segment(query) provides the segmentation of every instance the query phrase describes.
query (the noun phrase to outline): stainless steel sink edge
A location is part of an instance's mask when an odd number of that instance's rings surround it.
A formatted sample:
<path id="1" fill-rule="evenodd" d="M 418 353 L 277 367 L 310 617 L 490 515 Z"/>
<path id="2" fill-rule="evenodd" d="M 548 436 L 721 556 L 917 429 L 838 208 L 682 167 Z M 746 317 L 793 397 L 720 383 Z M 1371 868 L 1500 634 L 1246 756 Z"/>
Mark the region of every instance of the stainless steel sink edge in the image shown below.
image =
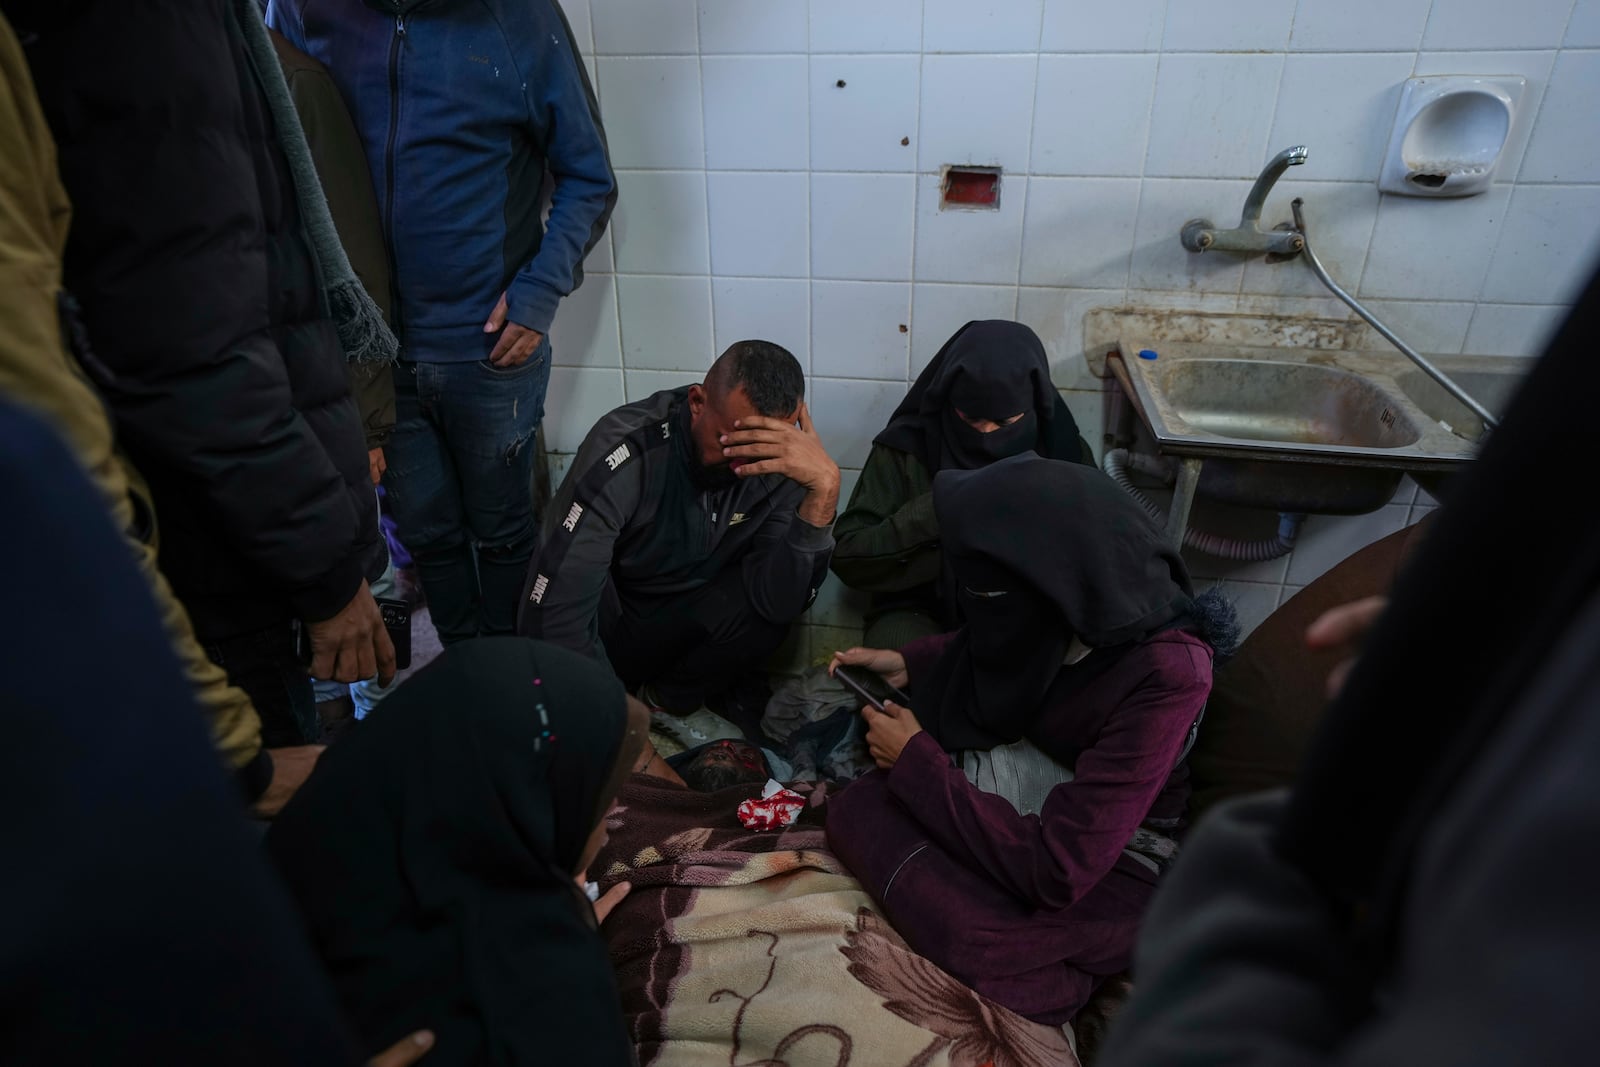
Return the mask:
<path id="1" fill-rule="evenodd" d="M 1323 366 L 1363 378 L 1421 431 L 1414 444 L 1392 447 L 1277 441 L 1229 437 L 1191 425 L 1156 397 L 1150 362 L 1138 359 L 1139 343 L 1124 340 L 1119 345 L 1121 358 L 1111 361 L 1111 368 L 1162 451 L 1172 454 L 1257 459 L 1281 458 L 1290 461 L 1414 470 L 1448 470 L 1468 461 L 1477 453 L 1476 442 L 1450 431 L 1418 405 L 1396 377 L 1412 367 L 1397 354 L 1357 351 L 1305 350 L 1303 359 L 1291 358 L 1301 350 L 1169 343 L 1159 346 L 1161 373 L 1179 363 L 1194 360 L 1239 360 L 1286 366 Z"/>

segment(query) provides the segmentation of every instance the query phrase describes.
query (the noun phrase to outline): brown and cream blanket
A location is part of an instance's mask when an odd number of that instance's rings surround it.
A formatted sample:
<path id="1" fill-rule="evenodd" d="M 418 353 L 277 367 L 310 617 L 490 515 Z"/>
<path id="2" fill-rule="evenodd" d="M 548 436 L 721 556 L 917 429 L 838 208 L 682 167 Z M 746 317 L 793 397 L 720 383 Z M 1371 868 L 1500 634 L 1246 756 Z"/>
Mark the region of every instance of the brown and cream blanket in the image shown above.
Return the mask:
<path id="1" fill-rule="evenodd" d="M 906 947 L 857 883 L 826 849 L 818 809 L 810 809 L 795 826 L 777 832 L 753 833 L 740 826 L 733 815 L 738 802 L 760 791 L 748 786 L 704 795 L 655 778 L 633 776 L 608 820 L 611 841 L 594 867 L 604 889 L 622 879 L 634 886 L 603 927 L 617 973 L 624 1012 L 645 1067 L 717 1064 L 745 1067 L 1077 1067 L 1078 1062 L 1062 1030 L 1035 1024 L 982 998 Z"/>

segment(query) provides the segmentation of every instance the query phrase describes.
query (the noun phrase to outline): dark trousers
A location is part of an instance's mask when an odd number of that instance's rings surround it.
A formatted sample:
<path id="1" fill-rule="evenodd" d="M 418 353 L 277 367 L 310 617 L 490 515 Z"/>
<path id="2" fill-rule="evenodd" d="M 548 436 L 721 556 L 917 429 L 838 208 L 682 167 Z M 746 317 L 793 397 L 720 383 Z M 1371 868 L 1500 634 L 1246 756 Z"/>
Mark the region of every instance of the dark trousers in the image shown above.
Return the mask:
<path id="1" fill-rule="evenodd" d="M 386 453 L 388 466 L 384 481 L 401 536 L 414 559 L 440 640 L 447 644 L 479 636 L 514 633 L 524 577 L 538 537 L 532 492 L 535 439 L 549 380 L 550 348 L 547 339 L 523 365 L 508 369 L 494 368 L 485 361 L 402 363 L 395 370 L 397 423 Z"/>
<path id="2" fill-rule="evenodd" d="M 661 597 L 625 597 L 608 588 L 602 606 L 601 639 L 614 670 L 631 691 L 648 682 L 663 705 L 673 711 L 690 712 L 725 691 L 740 674 L 757 671 L 788 635 L 789 625 L 767 621 L 754 610 L 744 588 L 742 570 L 735 565 L 697 591 Z"/>
<path id="3" fill-rule="evenodd" d="M 264 747 L 273 748 L 315 743 L 320 734 L 312 683 L 305 665 L 295 655 L 293 632 L 288 622 L 281 626 L 204 645 L 208 657 L 227 672 L 230 681 L 244 691 L 254 703 L 260 719 Z"/>

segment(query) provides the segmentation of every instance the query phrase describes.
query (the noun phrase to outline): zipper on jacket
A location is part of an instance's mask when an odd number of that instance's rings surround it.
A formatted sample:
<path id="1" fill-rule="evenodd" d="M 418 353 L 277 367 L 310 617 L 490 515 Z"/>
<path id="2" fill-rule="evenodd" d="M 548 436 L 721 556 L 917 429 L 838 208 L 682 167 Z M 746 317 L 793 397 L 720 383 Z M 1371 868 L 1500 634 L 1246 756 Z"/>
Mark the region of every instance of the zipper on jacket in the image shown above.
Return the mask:
<path id="1" fill-rule="evenodd" d="M 399 296 L 399 279 L 395 249 L 395 152 L 398 130 L 399 94 L 398 67 L 401 45 L 406 35 L 405 14 L 396 14 L 396 30 L 391 42 L 388 67 L 390 100 L 389 121 L 385 158 L 385 231 L 391 278 L 391 318 L 394 332 L 399 335 L 403 308 Z"/>

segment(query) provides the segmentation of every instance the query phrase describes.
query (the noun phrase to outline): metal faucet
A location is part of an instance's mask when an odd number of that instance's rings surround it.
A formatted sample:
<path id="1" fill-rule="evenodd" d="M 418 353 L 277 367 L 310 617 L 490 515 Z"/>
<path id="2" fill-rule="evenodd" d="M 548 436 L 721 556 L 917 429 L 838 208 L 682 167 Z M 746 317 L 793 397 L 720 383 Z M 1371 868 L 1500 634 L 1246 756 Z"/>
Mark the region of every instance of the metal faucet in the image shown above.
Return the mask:
<path id="1" fill-rule="evenodd" d="M 1259 228 L 1260 215 L 1269 192 L 1288 167 L 1303 164 L 1307 158 L 1307 148 L 1301 144 L 1279 152 L 1260 173 L 1246 199 L 1238 227 L 1227 230 L 1217 230 L 1209 219 L 1192 219 L 1183 226 L 1180 235 L 1181 244 L 1193 253 L 1215 250 L 1255 254 L 1265 253 L 1277 260 L 1292 258 L 1303 250 L 1304 242 L 1300 234 L 1288 228 L 1288 222 L 1280 230 L 1264 231 Z"/>

